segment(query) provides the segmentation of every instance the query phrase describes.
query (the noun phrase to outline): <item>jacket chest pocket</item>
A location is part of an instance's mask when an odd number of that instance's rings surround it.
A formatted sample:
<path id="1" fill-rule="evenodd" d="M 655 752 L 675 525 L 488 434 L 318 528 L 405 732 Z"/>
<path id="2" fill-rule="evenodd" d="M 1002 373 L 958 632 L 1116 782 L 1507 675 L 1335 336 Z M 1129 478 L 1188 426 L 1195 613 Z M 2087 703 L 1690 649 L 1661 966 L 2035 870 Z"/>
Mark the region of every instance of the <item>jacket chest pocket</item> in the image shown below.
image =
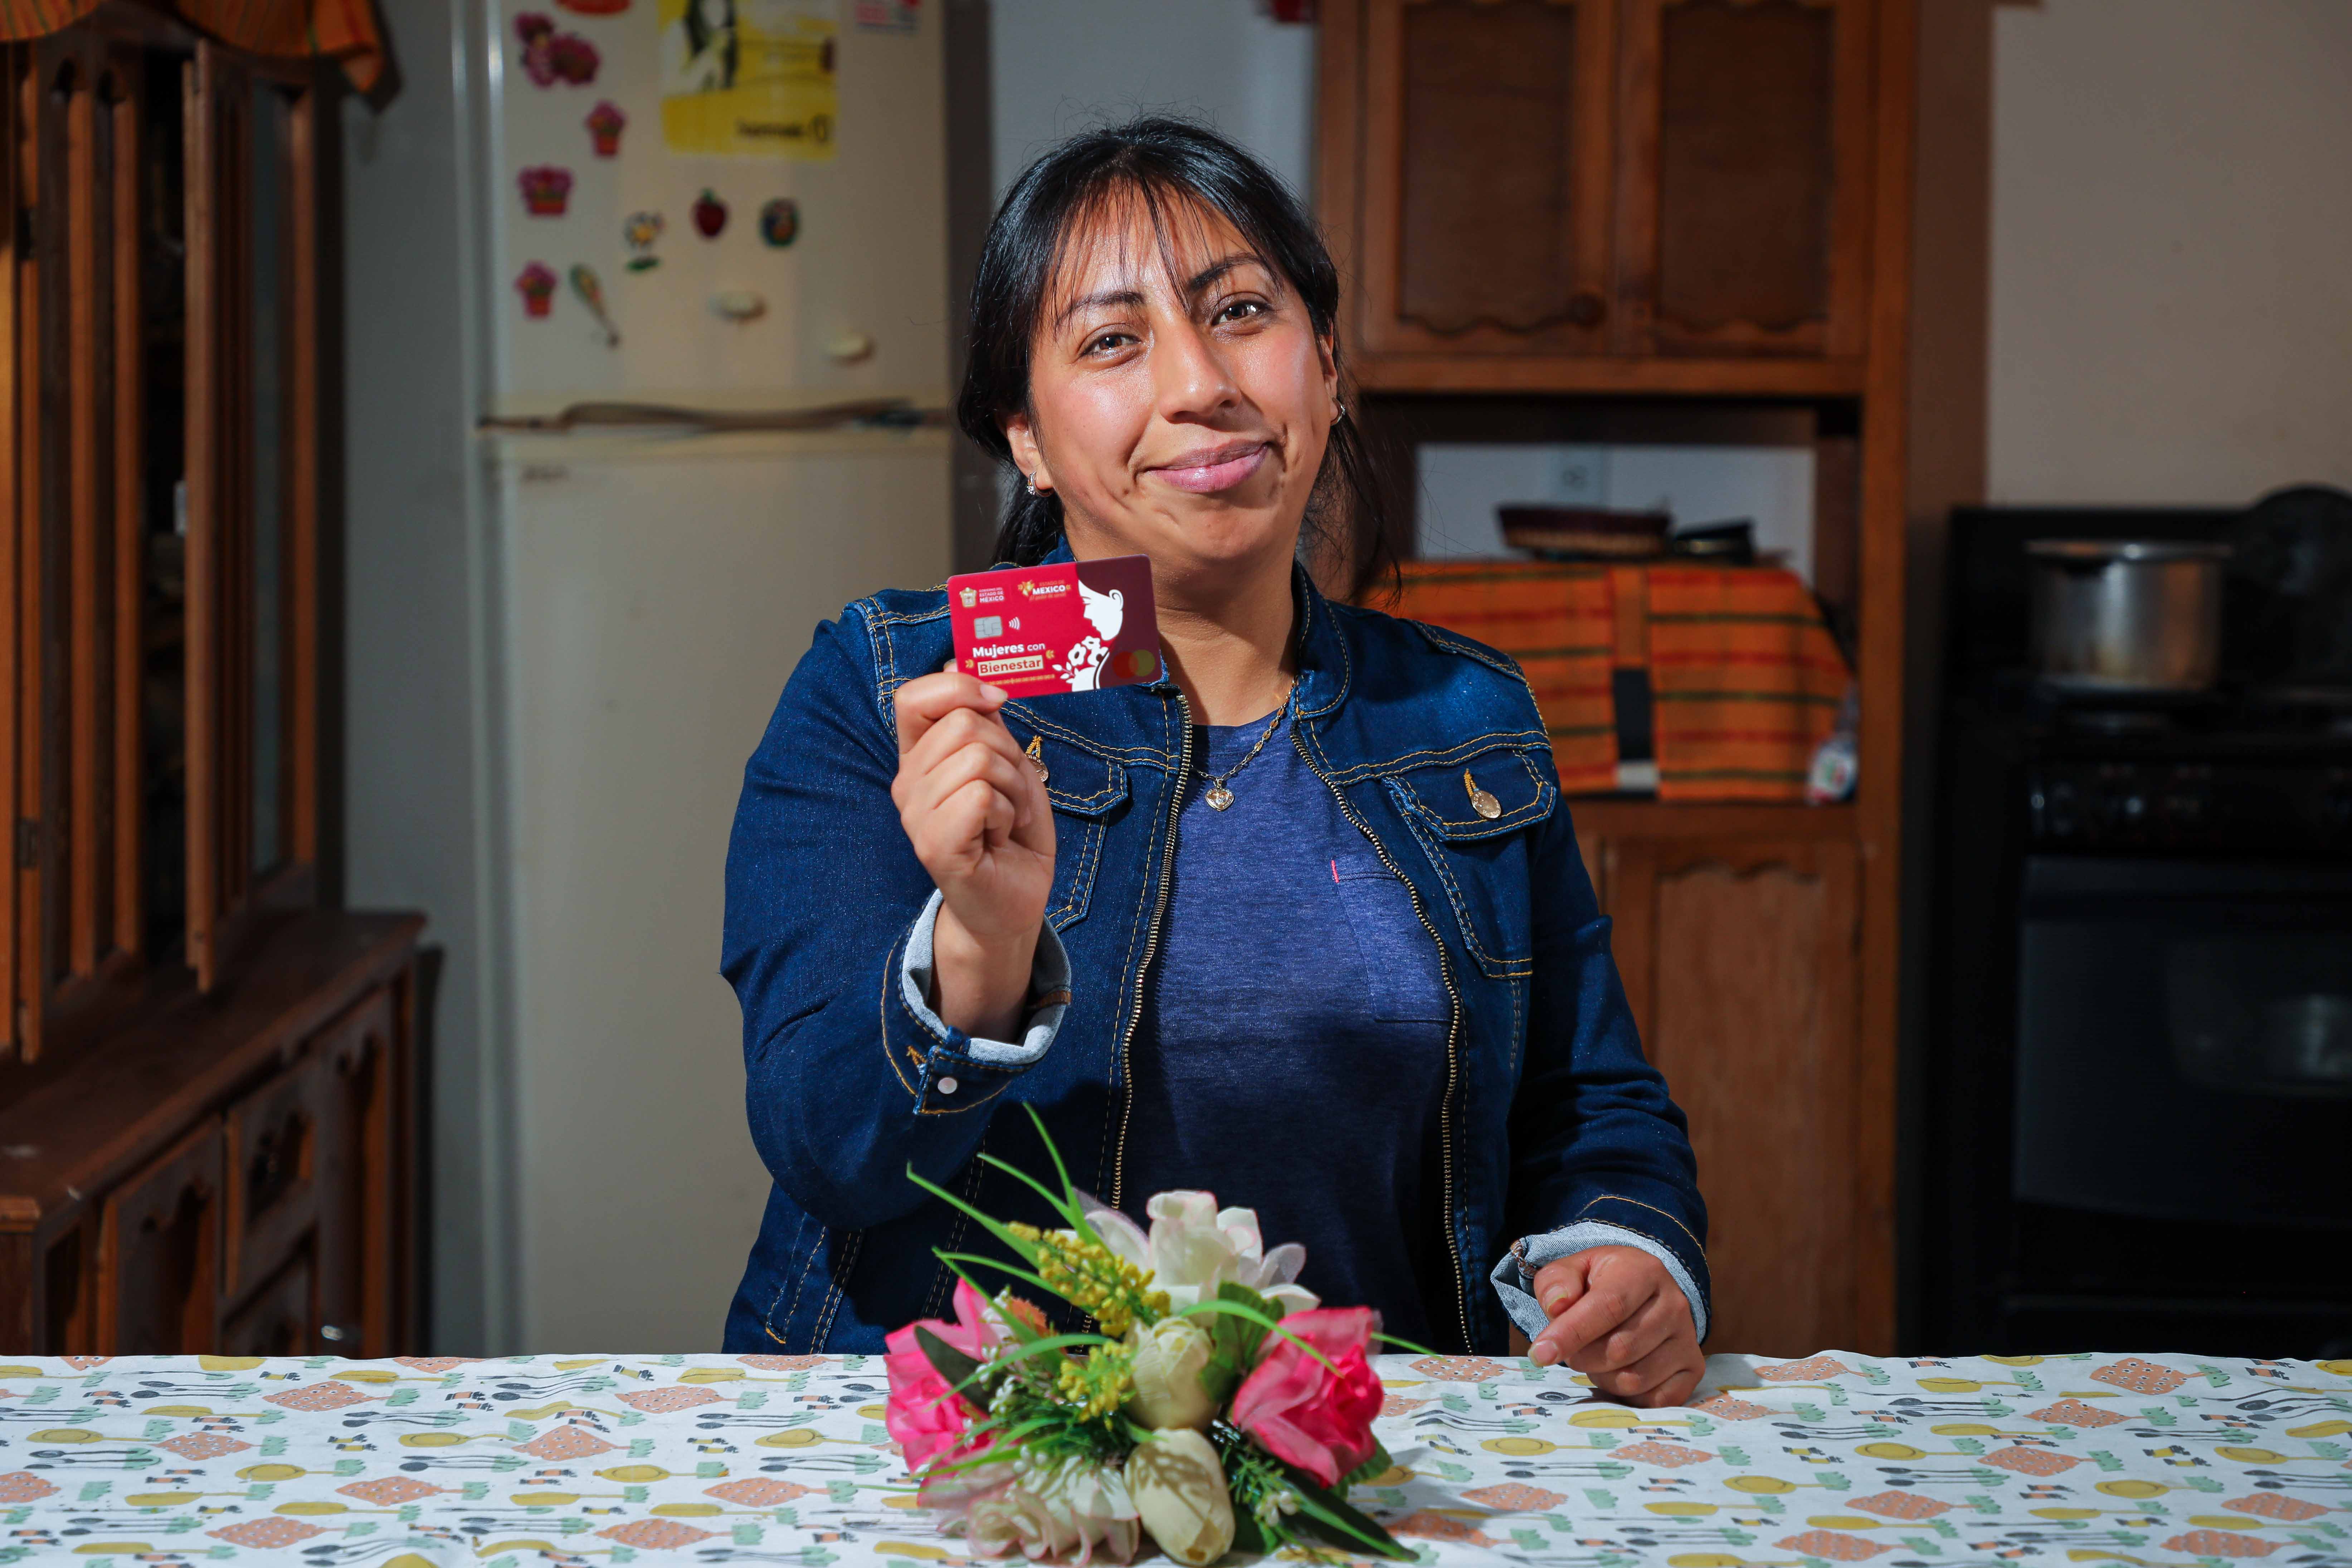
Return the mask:
<path id="1" fill-rule="evenodd" d="M 1046 910 L 1046 924 L 1058 933 L 1085 916 L 1100 863 L 1108 822 L 1129 796 L 1126 766 L 1043 733 L 1024 736 L 1017 725 L 1013 731 L 1027 749 L 1034 766 L 1042 766 L 1047 795 L 1055 815 L 1055 878 Z"/>
<path id="2" fill-rule="evenodd" d="M 1466 762 L 1410 770 L 1385 778 L 1384 784 L 1426 858 L 1453 910 L 1465 949 L 1483 973 L 1495 979 L 1521 978 L 1531 972 L 1532 936 L 1526 832 L 1548 819 L 1557 802 L 1558 788 L 1530 752 L 1503 750 L 1478 754 Z"/>

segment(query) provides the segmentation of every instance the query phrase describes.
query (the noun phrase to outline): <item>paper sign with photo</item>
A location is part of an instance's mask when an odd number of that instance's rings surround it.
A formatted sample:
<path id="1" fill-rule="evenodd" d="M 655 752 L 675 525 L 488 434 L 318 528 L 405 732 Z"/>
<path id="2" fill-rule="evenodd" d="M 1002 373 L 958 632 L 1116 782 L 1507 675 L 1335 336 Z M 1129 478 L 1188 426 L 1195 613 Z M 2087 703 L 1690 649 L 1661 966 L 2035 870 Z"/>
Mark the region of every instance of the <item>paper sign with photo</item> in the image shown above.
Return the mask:
<path id="1" fill-rule="evenodd" d="M 829 161 L 835 156 L 838 108 L 835 72 L 840 13 L 837 0 L 659 0 L 661 87 L 665 143 L 670 152 Z"/>

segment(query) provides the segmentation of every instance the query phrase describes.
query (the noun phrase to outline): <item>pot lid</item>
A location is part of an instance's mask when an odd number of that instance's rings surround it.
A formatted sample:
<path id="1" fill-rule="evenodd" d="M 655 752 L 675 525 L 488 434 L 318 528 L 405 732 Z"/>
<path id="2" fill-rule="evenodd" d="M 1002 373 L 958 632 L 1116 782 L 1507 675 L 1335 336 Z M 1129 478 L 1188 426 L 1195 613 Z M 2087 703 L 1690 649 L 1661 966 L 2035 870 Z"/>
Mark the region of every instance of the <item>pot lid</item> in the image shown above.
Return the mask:
<path id="1" fill-rule="evenodd" d="M 2226 543 L 2193 541 L 2075 540 L 2046 539 L 2028 542 L 2027 553 L 2034 558 L 2082 562 L 2158 562 L 2189 560 L 2227 560 L 2233 552 Z"/>

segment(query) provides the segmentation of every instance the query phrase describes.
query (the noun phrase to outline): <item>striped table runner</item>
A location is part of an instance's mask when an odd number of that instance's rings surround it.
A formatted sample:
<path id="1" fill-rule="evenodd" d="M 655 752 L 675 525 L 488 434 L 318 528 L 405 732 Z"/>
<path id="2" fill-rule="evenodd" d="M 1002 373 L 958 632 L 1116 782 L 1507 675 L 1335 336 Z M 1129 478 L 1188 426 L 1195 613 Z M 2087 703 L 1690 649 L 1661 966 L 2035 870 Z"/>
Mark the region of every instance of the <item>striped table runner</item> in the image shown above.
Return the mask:
<path id="1" fill-rule="evenodd" d="M 1571 794 L 1613 793 L 1617 790 L 1618 725 L 1612 683 L 1615 671 L 1637 669 L 1647 672 L 1660 800 L 1801 802 L 1812 752 L 1832 729 L 1851 676 L 1801 579 L 1781 569 L 1650 565 L 1637 567 L 1479 561 L 1408 563 L 1398 613 L 1485 642 L 1520 660 L 1551 735 L 1563 790 Z"/>

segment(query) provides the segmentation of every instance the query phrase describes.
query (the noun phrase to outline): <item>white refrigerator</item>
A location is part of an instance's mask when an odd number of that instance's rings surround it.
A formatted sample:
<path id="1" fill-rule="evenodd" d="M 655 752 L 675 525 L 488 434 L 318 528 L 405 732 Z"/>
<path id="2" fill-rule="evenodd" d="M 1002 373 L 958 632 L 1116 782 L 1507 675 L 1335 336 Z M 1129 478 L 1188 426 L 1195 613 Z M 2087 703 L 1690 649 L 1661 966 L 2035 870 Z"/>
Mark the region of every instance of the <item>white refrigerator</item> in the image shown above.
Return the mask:
<path id="1" fill-rule="evenodd" d="M 769 1184 L 746 1135 L 738 1009 L 719 973 L 725 845 L 744 764 L 817 621 L 877 587 L 939 583 L 950 563 L 950 432 L 933 426 L 697 435 L 662 426 L 484 433 L 493 647 L 484 703 L 502 823 L 488 866 L 489 952 L 506 995 L 504 1052 L 513 1341 L 536 1352 L 713 1349 Z M 490 8 L 481 271 L 491 285 L 492 416 L 527 420 L 588 401 L 740 411 L 891 397 L 933 411 L 948 402 L 946 180 L 940 5 L 869 0 L 499 0 Z"/>

